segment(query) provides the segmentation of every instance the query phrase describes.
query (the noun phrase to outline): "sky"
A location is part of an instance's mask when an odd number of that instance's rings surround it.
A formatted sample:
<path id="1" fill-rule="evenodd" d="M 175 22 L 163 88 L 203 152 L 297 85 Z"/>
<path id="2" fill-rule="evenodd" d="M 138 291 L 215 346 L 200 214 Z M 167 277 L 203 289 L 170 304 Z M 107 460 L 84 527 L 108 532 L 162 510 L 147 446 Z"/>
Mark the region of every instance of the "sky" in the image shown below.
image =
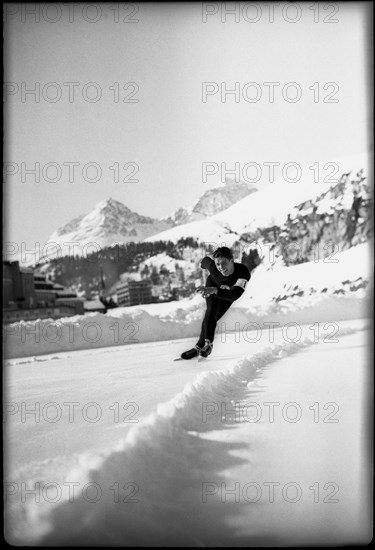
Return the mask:
<path id="1" fill-rule="evenodd" d="M 82 213 L 88 213 L 99 202 L 111 197 L 143 215 L 159 218 L 180 207 L 192 204 L 204 191 L 220 184 L 237 162 L 241 178 L 261 188 L 271 182 L 267 163 L 276 162 L 275 179 L 281 175 L 283 167 L 292 162 L 304 166 L 343 156 L 358 154 L 371 149 L 372 117 L 369 98 L 371 37 L 368 29 L 371 16 L 370 2 L 274 4 L 260 3 L 193 3 L 75 4 L 74 11 L 66 4 L 37 4 L 35 14 L 29 4 L 7 4 L 4 29 L 5 131 L 5 180 L 3 191 L 5 242 L 33 249 L 36 243 L 44 243 L 56 229 Z M 39 176 L 31 171 L 39 166 Z"/>

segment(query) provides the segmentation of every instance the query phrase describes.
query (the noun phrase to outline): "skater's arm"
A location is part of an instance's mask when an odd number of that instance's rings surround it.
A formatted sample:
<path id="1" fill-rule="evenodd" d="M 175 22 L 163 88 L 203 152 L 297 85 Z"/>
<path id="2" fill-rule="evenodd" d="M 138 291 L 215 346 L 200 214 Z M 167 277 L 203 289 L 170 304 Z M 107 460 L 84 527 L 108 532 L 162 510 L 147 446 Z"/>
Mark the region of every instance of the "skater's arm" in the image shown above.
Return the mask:
<path id="1" fill-rule="evenodd" d="M 239 287 L 234 286 L 229 289 L 230 290 L 222 289 L 218 289 L 217 296 L 218 298 L 223 300 L 232 302 L 236 300 L 242 295 L 244 291 L 243 289 Z"/>
<path id="2" fill-rule="evenodd" d="M 243 289 L 239 287 L 233 286 L 226 289 L 214 287 L 205 287 L 201 286 L 196 289 L 196 292 L 200 293 L 204 299 L 212 295 L 219 297 L 221 299 L 228 301 L 233 301 L 239 298 L 243 294 Z"/>
<path id="3" fill-rule="evenodd" d="M 220 299 L 232 302 L 238 299 L 243 293 L 248 280 L 246 279 L 239 278 L 233 286 L 228 289 L 219 288 L 216 295 Z"/>

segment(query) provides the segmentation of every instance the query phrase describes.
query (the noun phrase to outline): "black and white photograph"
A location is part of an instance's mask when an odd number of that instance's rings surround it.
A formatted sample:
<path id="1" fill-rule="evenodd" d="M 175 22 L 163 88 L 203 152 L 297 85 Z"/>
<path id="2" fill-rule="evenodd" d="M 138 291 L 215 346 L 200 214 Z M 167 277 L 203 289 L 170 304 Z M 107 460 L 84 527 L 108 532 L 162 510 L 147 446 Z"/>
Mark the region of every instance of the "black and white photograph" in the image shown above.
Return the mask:
<path id="1" fill-rule="evenodd" d="M 373 537 L 373 2 L 227 2 L 75 2 L 5 3 L 3 9 L 3 499 L 4 538 L 10 546 L 62 547 L 314 547 L 367 546 Z"/>

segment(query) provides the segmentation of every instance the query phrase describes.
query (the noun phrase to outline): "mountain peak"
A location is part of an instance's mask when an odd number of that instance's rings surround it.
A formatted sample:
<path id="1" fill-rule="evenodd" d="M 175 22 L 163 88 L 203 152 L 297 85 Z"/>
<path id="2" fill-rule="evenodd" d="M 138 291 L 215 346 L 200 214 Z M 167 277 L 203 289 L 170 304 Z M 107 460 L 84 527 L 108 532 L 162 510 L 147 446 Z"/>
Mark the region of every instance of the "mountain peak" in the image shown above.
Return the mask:
<path id="1" fill-rule="evenodd" d="M 189 208 L 180 208 L 174 211 L 170 216 L 162 218 L 163 220 L 170 221 L 175 225 L 179 225 L 204 219 L 212 216 L 221 212 L 248 195 L 258 191 L 256 187 L 251 184 L 236 180 L 235 178 L 226 178 L 225 183 L 209 189 L 203 192 L 195 202 Z"/>
<path id="2" fill-rule="evenodd" d="M 122 203 L 110 197 L 110 198 L 101 201 L 95 205 L 94 210 L 95 211 L 104 211 L 102 210 L 108 211 L 113 210 L 122 211 L 124 210 L 130 212 L 132 211 Z"/>
<path id="3" fill-rule="evenodd" d="M 79 243 L 79 248 L 84 247 L 88 243 L 94 243 L 102 247 L 111 245 L 117 242 L 123 243 L 139 241 L 151 235 L 167 229 L 172 225 L 167 222 L 163 222 L 150 217 L 143 216 L 133 211 L 122 203 L 110 197 L 97 203 L 95 207 L 87 214 L 83 214 L 72 220 L 55 231 L 47 241 L 59 244 L 61 249 L 64 251 L 67 243 L 72 242 Z"/>

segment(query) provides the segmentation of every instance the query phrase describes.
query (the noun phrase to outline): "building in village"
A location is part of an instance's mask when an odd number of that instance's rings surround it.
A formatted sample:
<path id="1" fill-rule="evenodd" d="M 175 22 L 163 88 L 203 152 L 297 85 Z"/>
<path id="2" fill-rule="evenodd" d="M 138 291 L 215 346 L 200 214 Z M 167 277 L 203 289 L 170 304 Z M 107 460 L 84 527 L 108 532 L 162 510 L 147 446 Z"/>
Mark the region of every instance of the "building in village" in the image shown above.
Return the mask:
<path id="1" fill-rule="evenodd" d="M 84 313 L 84 300 L 78 297 L 76 293 L 48 280 L 46 276 L 40 273 L 36 273 L 30 268 L 21 267 L 18 261 L 11 262 L 7 261 L 3 261 L 3 323 L 10 323 L 22 320 L 31 320 L 47 318 L 51 318 L 55 319 Z"/>

